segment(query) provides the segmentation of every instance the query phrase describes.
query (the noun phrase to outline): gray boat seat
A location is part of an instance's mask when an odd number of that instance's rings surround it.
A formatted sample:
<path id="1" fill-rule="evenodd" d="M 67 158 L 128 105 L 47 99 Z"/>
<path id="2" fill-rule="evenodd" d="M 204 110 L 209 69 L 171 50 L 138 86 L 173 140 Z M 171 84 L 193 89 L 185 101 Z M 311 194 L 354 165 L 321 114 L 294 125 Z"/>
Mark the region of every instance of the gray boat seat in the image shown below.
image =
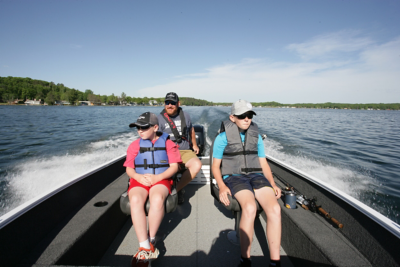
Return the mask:
<path id="1" fill-rule="evenodd" d="M 235 230 L 233 231 L 228 232 L 228 237 L 229 241 L 234 244 L 239 245 L 239 229 L 241 214 L 241 208 L 239 203 L 234 196 L 227 195 L 230 203 L 227 207 L 222 203 L 221 202 L 219 198 L 219 189 L 212 171 L 213 151 L 213 147 L 215 139 L 214 137 L 210 150 L 210 183 L 211 195 L 224 207 L 229 210 L 234 214 L 235 218 Z M 256 199 L 257 211 L 257 216 L 263 211 L 261 206 Z"/>
<path id="2" fill-rule="evenodd" d="M 164 208 L 165 206 L 165 213 L 170 213 L 175 211 L 177 207 L 178 203 L 178 196 L 176 188 L 176 184 L 178 180 L 179 177 L 186 169 L 184 164 L 181 164 L 177 173 L 172 177 L 173 181 L 173 184 L 171 190 L 171 194 L 166 198 Z M 121 195 L 120 200 L 120 206 L 121 210 L 124 214 L 129 215 L 131 214 L 128 192 L 125 192 Z M 147 200 L 145 204 L 145 210 L 147 216 L 150 208 L 150 201 L 148 197 Z M 128 187 L 129 189 L 129 184 Z"/>

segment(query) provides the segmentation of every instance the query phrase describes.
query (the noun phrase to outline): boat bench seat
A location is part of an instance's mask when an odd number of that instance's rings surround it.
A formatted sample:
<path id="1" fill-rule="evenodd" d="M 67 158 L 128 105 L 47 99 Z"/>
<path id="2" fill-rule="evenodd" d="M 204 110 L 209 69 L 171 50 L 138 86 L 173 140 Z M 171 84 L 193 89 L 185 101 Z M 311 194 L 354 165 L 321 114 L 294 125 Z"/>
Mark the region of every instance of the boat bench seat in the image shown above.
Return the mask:
<path id="1" fill-rule="evenodd" d="M 49 236 L 42 246 L 47 248 L 44 251 L 40 249 L 40 245 L 31 253 L 29 262 L 34 262 L 38 265 L 96 265 L 110 245 L 118 232 L 126 222 L 128 217 L 120 211 L 119 200 L 122 193 L 127 190 L 127 175 L 123 174 L 116 180 L 101 191 L 81 208 L 77 213 L 70 216 L 56 232 Z"/>
<path id="2" fill-rule="evenodd" d="M 297 209 L 290 209 L 286 208 L 282 200 L 279 200 L 282 212 L 282 238 L 281 242 L 282 246 L 295 266 L 372 266 L 370 262 L 347 240 L 345 236 L 340 233 L 341 229 L 336 228 L 332 225 L 321 215 L 302 208 L 297 205 Z M 285 186 L 276 179 L 275 181 L 282 189 Z M 262 214 L 265 220 L 265 213 Z M 307 254 L 307 258 L 303 257 Z"/>

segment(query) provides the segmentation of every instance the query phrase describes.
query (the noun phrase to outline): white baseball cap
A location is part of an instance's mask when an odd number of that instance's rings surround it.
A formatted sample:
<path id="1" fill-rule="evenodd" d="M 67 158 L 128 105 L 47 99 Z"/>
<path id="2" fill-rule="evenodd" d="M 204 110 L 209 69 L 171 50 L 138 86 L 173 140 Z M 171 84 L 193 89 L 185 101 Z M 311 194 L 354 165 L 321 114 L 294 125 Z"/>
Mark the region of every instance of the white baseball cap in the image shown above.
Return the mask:
<path id="1" fill-rule="evenodd" d="M 231 111 L 231 115 L 240 115 L 245 113 L 249 111 L 251 111 L 255 116 L 256 114 L 252 109 L 253 107 L 251 103 L 245 100 L 239 100 L 232 104 Z"/>

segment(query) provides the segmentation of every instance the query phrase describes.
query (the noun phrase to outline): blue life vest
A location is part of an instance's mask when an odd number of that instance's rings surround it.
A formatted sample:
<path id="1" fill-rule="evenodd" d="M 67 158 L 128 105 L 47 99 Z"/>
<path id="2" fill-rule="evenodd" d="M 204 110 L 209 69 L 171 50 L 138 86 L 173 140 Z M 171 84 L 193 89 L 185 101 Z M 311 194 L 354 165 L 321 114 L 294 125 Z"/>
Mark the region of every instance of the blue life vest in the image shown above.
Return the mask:
<path id="1" fill-rule="evenodd" d="M 158 174 L 162 173 L 168 169 L 169 165 L 168 158 L 166 150 L 166 142 L 169 137 L 168 133 L 163 133 L 159 137 L 154 144 L 149 140 L 140 139 L 140 149 L 138 154 L 135 159 L 135 171 L 140 174 L 144 174 L 148 173 L 153 174 Z"/>

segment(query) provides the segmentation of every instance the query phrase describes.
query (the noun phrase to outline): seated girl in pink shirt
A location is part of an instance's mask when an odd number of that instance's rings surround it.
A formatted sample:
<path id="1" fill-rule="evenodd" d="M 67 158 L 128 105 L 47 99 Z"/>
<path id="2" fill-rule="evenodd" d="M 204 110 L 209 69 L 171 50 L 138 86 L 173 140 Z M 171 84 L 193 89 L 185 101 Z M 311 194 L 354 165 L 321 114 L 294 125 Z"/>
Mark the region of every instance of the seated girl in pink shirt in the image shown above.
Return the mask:
<path id="1" fill-rule="evenodd" d="M 182 161 L 177 145 L 169 139 L 169 135 L 158 131 L 158 120 L 156 114 L 147 112 L 139 116 L 136 122 L 129 125 L 131 127 L 137 127 L 140 138 L 136 140 L 128 147 L 126 160 L 124 164 L 127 173 L 130 178 L 130 182 L 128 193 L 130 203 L 132 220 L 139 243 L 139 249 L 132 259 L 132 266 L 142 266 L 147 265 L 149 260 L 157 258 L 159 254 L 158 249 L 154 247 L 154 242 L 156 234 L 164 215 L 164 206 L 165 200 L 171 192 L 173 182 L 171 177 L 178 171 L 178 166 Z M 144 209 L 145 203 L 148 197 L 150 198 L 150 208 L 148 214 L 148 219 L 149 229 L 147 230 L 146 214 Z"/>

